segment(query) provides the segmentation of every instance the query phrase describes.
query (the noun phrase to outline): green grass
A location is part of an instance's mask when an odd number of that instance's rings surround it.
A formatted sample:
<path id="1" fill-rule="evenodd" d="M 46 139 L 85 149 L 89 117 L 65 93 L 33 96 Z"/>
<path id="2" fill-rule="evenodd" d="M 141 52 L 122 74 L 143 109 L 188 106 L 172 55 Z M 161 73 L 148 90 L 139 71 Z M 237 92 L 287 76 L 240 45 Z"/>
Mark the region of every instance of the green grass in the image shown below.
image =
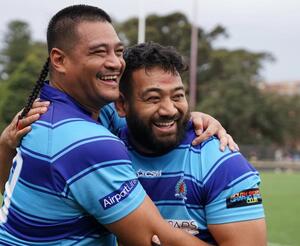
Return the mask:
<path id="1" fill-rule="evenodd" d="M 271 244 L 270 245 L 278 246 L 282 245 L 287 246 L 296 246 L 300 245 L 300 177 L 300 173 L 282 173 L 262 172 L 261 175 L 262 181 L 261 190 L 266 214 L 266 218 L 268 229 L 268 240 Z"/>

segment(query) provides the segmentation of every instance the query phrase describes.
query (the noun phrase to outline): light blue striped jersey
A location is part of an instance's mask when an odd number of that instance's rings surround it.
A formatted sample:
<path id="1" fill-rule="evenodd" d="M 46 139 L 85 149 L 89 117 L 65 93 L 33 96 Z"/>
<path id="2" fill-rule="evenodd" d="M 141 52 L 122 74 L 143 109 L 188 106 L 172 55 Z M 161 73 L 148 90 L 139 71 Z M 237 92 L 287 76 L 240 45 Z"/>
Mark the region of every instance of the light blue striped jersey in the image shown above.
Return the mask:
<path id="1" fill-rule="evenodd" d="M 135 210 L 144 200 L 145 192 L 137 179 L 125 146 L 123 142 L 90 117 L 89 113 L 83 109 L 67 95 L 46 84 L 42 89 L 41 98 L 52 102 L 49 109 L 37 122 L 32 125 L 32 130 L 23 140 L 14 161 L 9 180 L 6 185 L 3 205 L 0 212 L 0 245 L 103 245 L 107 246 L 115 245 L 115 237 L 105 229 L 103 225 L 117 221 Z"/>
<path id="2" fill-rule="evenodd" d="M 161 156 L 151 156 L 143 155 L 135 151 L 130 145 L 127 134 L 127 129 L 121 131 L 120 137 L 127 145 L 134 169 L 136 170 L 139 180 L 145 190 L 158 208 L 161 214 L 169 223 L 175 227 L 182 228 L 187 230 L 201 239 L 209 243 L 216 243 L 214 239 L 208 230 L 208 224 L 219 224 L 257 219 L 265 217 L 261 198 L 258 187 L 260 180 L 258 172 L 247 161 L 239 152 L 232 152 L 227 149 L 222 153 L 219 149 L 219 140 L 213 137 L 197 146 L 194 147 L 190 144 L 195 137 L 193 126 L 190 122 L 185 138 L 177 148 Z"/>
<path id="3" fill-rule="evenodd" d="M 126 127 L 126 121 L 124 117 L 119 117 L 119 116 L 115 108 L 115 104 L 114 103 L 110 103 L 102 108 L 99 115 L 99 119 L 102 125 L 111 131 L 113 134 L 118 135 L 120 130 L 125 127 Z"/>

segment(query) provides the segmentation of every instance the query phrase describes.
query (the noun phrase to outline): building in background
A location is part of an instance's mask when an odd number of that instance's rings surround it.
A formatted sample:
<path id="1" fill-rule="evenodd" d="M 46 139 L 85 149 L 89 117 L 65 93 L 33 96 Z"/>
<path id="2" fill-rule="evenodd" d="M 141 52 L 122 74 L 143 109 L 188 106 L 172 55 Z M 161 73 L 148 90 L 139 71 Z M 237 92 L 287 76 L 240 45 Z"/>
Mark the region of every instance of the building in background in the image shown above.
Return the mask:
<path id="1" fill-rule="evenodd" d="M 264 83 L 260 85 L 260 88 L 262 91 L 269 92 L 277 93 L 281 95 L 286 95 L 291 96 L 296 95 L 300 95 L 300 80 L 296 80 L 298 81 L 284 81 L 269 83 Z"/>

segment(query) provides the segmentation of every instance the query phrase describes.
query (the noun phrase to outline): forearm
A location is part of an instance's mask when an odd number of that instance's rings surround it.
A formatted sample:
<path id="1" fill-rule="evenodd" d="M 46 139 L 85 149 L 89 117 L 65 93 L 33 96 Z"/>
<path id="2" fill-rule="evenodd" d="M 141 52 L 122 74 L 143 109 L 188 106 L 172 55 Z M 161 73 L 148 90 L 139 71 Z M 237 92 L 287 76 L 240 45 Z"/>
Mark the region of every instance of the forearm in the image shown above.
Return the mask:
<path id="1" fill-rule="evenodd" d="M 13 159 L 16 154 L 16 150 L 15 149 L 11 149 L 4 140 L 0 136 L 0 190 L 2 194 L 3 194 L 6 181 L 7 181 L 9 174 L 9 173 Z"/>
<path id="2" fill-rule="evenodd" d="M 207 225 L 210 231 L 220 246 L 241 246 L 239 245 L 248 246 L 267 246 L 267 237 L 266 224 L 264 219 L 256 219 L 253 220 L 238 222 L 216 225 Z"/>
<path id="3" fill-rule="evenodd" d="M 183 230 L 179 229 L 173 229 L 176 231 L 172 233 L 176 236 L 172 236 L 171 240 L 170 237 L 165 237 L 162 235 L 158 236 L 160 237 L 161 245 L 164 246 L 170 245 L 173 246 L 181 246 L 185 245 L 194 246 L 208 246 L 211 244 L 208 244 L 192 235 L 188 233 Z"/>
<path id="4" fill-rule="evenodd" d="M 160 241 L 163 246 L 187 246 L 185 245 L 194 246 L 205 246 L 209 245 L 204 242 L 182 230 L 171 227 L 160 215 L 158 211 L 155 206 L 147 196 L 142 205 L 138 208 L 132 213 L 117 223 L 109 225 L 107 225 L 108 229 L 118 236 L 121 242 L 125 246 L 138 246 L 142 245 L 149 246 L 151 245 L 151 239 L 153 235 L 157 235 Z"/>

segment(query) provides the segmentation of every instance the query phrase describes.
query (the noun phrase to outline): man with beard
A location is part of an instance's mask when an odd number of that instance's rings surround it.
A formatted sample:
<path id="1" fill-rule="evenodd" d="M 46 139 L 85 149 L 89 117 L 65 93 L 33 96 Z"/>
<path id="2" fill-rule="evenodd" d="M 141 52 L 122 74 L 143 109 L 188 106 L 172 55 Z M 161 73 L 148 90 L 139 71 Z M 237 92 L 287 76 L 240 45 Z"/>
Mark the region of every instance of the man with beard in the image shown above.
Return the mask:
<path id="1" fill-rule="evenodd" d="M 189 111 L 180 74 L 186 70 L 186 66 L 182 58 L 175 50 L 152 43 L 146 43 L 129 48 L 125 54 L 126 68 L 120 84 L 121 96 L 116 104 L 120 115 L 126 117 L 128 128 L 124 128 L 120 133 L 121 139 L 126 143 L 132 163 L 140 182 L 163 216 L 173 227 L 184 229 L 207 243 L 214 244 L 235 246 L 266 245 L 266 235 L 263 209 L 258 186 L 260 181 L 257 171 L 237 152 L 230 152 L 227 148 L 224 153 L 219 150 L 219 141 L 213 137 L 200 145 L 193 147 L 191 143 L 195 136 L 192 124 L 189 120 Z M 105 199 L 105 206 L 112 206 L 114 201 L 110 199 Z M 16 142 L 16 137 L 12 131 L 10 141 Z M 184 245 L 192 245 L 188 242 L 184 241 Z"/>
<path id="2" fill-rule="evenodd" d="M 120 138 L 126 143 L 132 163 L 141 184 L 155 204 L 164 218 L 174 227 L 185 229 L 197 237 L 211 244 L 237 246 L 266 245 L 266 230 L 262 200 L 258 186 L 260 182 L 259 174 L 239 152 L 232 152 L 227 149 L 224 153 L 219 150 L 219 140 L 214 137 L 196 146 L 190 145 L 195 135 L 192 124 L 189 120 L 190 116 L 183 83 L 180 74 L 186 70 L 186 66 L 181 56 L 172 47 L 164 47 L 150 41 L 150 43 L 140 44 L 127 49 L 124 56 L 127 65 L 120 83 L 120 89 L 121 95 L 116 104 L 119 115 L 126 117 L 128 128 L 123 129 L 120 134 Z"/>
<path id="3" fill-rule="evenodd" d="M 41 90 L 41 99 L 51 101 L 48 111 L 32 126 L 32 130 L 21 142 L 12 166 L 9 179 L 5 186 L 4 202 L 0 211 L 0 245 L 96 245 L 115 246 L 116 242 L 114 234 L 118 236 L 121 242 L 129 246 L 151 245 L 152 234 L 157 234 L 165 245 L 208 245 L 180 230 L 173 228 L 162 218 L 138 181 L 123 143 L 98 122 L 99 111 L 103 106 L 117 99 L 119 95 L 119 81 L 125 67 L 123 56 L 124 47 L 113 28 L 109 15 L 100 8 L 84 5 L 74 5 L 63 9 L 53 16 L 48 26 L 47 32 L 48 58 L 21 115 L 26 115 Z M 49 70 L 51 81 L 45 81 Z"/>

